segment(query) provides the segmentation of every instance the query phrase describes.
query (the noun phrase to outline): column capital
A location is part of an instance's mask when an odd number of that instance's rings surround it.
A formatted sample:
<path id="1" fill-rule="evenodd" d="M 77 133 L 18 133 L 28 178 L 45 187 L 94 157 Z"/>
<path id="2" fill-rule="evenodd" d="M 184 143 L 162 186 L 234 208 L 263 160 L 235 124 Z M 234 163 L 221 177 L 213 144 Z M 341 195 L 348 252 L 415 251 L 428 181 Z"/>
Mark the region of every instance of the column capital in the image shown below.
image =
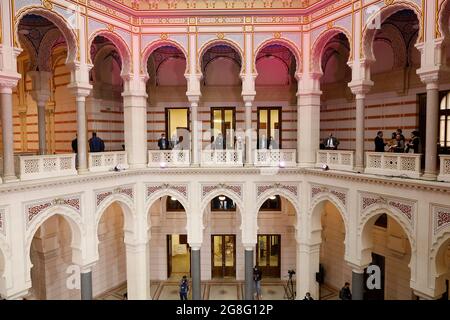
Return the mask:
<path id="1" fill-rule="evenodd" d="M 189 241 L 189 246 L 191 249 L 192 250 L 200 250 L 202 245 L 202 243 L 190 243 Z"/>
<path id="2" fill-rule="evenodd" d="M 250 93 L 245 93 L 243 92 L 242 94 L 243 100 L 245 104 L 246 107 L 251 107 L 254 101 L 255 97 L 256 94 Z"/>
<path id="3" fill-rule="evenodd" d="M 419 75 L 421 81 L 425 84 L 426 84 L 426 89 L 429 90 L 436 89 L 437 91 L 439 84 L 439 78 L 442 76 L 443 70 L 437 66 L 436 66 L 432 68 L 421 68 L 417 70 L 417 74 Z"/>
<path id="4" fill-rule="evenodd" d="M 363 80 L 352 80 L 348 85 L 351 90 L 353 94 L 355 94 L 357 99 L 359 99 L 364 98 L 367 93 L 369 92 L 373 85 L 373 81 L 365 79 L 361 79 Z"/>
<path id="5" fill-rule="evenodd" d="M 357 264 L 359 263 L 349 262 L 347 260 L 347 263 L 350 267 L 352 270 L 352 272 L 360 274 L 364 273 L 364 271 L 368 266 L 368 264 L 363 265 Z"/>
<path id="6" fill-rule="evenodd" d="M 12 89 L 17 86 L 17 83 L 21 76 L 19 73 L 8 73 L 0 72 L 0 93 L 12 93 Z"/>
<path id="7" fill-rule="evenodd" d="M 243 246 L 246 251 L 251 251 L 255 249 L 256 245 L 256 243 L 243 243 Z"/>
<path id="8" fill-rule="evenodd" d="M 90 93 L 92 89 L 92 85 L 88 83 L 84 83 L 72 82 L 67 86 L 70 91 L 74 94 L 77 100 L 81 98 L 84 100 Z"/>
<path id="9" fill-rule="evenodd" d="M 195 92 L 186 92 L 186 95 L 192 107 L 192 104 L 194 104 L 198 105 L 201 95 L 201 93 Z"/>

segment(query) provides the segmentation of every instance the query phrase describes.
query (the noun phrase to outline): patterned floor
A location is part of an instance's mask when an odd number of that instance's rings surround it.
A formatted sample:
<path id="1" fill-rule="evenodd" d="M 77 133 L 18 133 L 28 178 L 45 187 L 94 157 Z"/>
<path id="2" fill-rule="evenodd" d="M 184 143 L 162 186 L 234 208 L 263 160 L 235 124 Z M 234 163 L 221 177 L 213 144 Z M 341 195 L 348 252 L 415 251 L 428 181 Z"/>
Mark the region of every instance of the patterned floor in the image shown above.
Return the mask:
<path id="1" fill-rule="evenodd" d="M 218 280 L 202 281 L 202 300 L 239 300 L 243 299 L 245 287 L 243 281 Z M 168 280 L 170 281 L 152 281 L 150 287 L 152 299 L 157 300 L 179 300 L 179 292 L 178 281 Z M 285 282 L 273 280 L 275 281 L 262 281 L 262 300 L 286 300 Z M 126 283 L 103 294 L 96 299 L 101 300 L 123 300 L 123 296 L 126 291 Z M 320 294 L 322 300 L 338 300 L 338 294 L 335 290 L 322 285 Z"/>

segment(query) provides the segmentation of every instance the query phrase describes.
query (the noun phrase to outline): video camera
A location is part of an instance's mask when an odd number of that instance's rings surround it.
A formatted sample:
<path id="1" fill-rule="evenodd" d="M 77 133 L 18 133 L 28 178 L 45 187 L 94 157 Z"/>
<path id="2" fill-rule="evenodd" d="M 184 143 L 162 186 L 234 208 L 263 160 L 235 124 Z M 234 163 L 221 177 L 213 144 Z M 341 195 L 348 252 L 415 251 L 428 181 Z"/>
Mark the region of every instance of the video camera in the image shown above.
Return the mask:
<path id="1" fill-rule="evenodd" d="M 295 270 L 288 270 L 289 279 L 290 277 L 291 279 L 294 274 L 295 276 Z"/>

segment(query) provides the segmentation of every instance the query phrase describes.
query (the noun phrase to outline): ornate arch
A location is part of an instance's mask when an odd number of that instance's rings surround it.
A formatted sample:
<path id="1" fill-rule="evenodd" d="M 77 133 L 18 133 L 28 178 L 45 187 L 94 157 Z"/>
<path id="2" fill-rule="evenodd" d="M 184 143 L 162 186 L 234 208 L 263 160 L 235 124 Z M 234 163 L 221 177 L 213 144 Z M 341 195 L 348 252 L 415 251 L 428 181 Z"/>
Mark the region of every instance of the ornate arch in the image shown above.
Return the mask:
<path id="1" fill-rule="evenodd" d="M 161 40 L 156 40 L 148 44 L 145 48 L 141 54 L 141 74 L 148 76 L 147 65 L 148 60 L 153 52 L 158 49 L 165 46 L 170 46 L 176 48 L 182 52 L 185 58 L 186 62 L 186 66 L 185 73 L 187 73 L 189 69 L 189 61 L 187 52 L 185 48 L 178 42 L 174 40 L 164 39 L 159 39 Z"/>
<path id="2" fill-rule="evenodd" d="M 134 204 L 132 200 L 128 197 L 122 194 L 118 193 L 114 193 L 109 195 L 104 199 L 103 199 L 101 203 L 97 208 L 95 216 L 95 229 L 98 234 L 98 227 L 101 219 L 107 208 L 111 205 L 116 202 L 120 205 L 124 218 L 124 229 L 127 230 L 131 227 L 131 229 L 133 225 L 134 211 Z"/>
<path id="3" fill-rule="evenodd" d="M 233 200 L 236 204 L 239 210 L 242 219 L 242 215 L 244 212 L 244 205 L 241 199 L 234 192 L 227 188 L 221 187 L 215 189 L 207 194 L 203 199 L 200 207 L 201 217 L 203 217 L 203 215 L 207 207 L 212 200 L 213 199 L 218 196 L 223 195 Z"/>
<path id="4" fill-rule="evenodd" d="M 442 36 L 447 37 L 445 38 L 450 38 L 450 27 L 449 23 L 450 19 L 450 0 L 446 0 L 441 3 L 437 16 L 436 37 L 438 38 Z"/>
<path id="5" fill-rule="evenodd" d="M 371 259 L 370 256 L 372 241 L 372 236 L 368 234 L 369 230 L 366 228 L 369 226 L 369 222 L 375 222 L 375 219 L 382 214 L 386 214 L 393 219 L 400 225 L 407 236 L 411 249 L 411 259 L 409 265 L 410 266 L 412 278 L 414 273 L 416 245 L 415 243 L 413 231 L 410 226 L 410 222 L 406 219 L 402 212 L 396 208 L 388 204 L 382 203 L 377 203 L 369 206 L 366 210 L 361 213 L 361 217 L 357 229 L 357 245 L 358 251 L 357 253 L 363 264 L 370 263 Z"/>
<path id="6" fill-rule="evenodd" d="M 188 215 L 189 217 L 189 204 L 187 200 L 184 196 L 184 195 L 177 191 L 173 189 L 169 188 L 165 189 L 162 189 L 152 194 L 146 201 L 145 207 L 145 211 L 148 215 L 148 213 L 152 205 L 159 199 L 165 196 L 172 196 L 176 198 L 182 205 L 185 211 L 187 217 Z"/>
<path id="7" fill-rule="evenodd" d="M 287 39 L 281 38 L 273 38 L 265 41 L 258 46 L 254 53 L 253 66 L 252 65 L 254 74 L 255 73 L 257 72 L 256 65 L 256 58 L 261 50 L 270 45 L 278 45 L 276 44 L 286 47 L 293 54 L 296 61 L 296 67 L 295 74 L 299 73 L 302 69 L 302 65 L 301 52 L 299 48 L 291 41 Z"/>
<path id="8" fill-rule="evenodd" d="M 21 34 L 19 34 L 19 41 L 22 46 L 23 49 L 28 53 L 30 60 L 30 65 L 29 70 L 25 70 L 25 74 L 28 71 L 35 71 L 38 65 L 38 53 L 28 38 Z"/>
<path id="9" fill-rule="evenodd" d="M 14 27 L 15 39 L 19 39 L 19 35 L 18 31 L 20 22 L 25 15 L 32 14 L 40 16 L 47 19 L 55 25 L 59 30 L 62 34 L 65 39 L 68 48 L 68 52 L 67 56 L 66 63 L 70 64 L 75 62 L 78 58 L 79 49 L 78 46 L 78 40 L 77 36 L 74 31 L 70 26 L 66 19 L 58 13 L 47 9 L 42 7 L 29 6 L 24 8 L 18 12 L 14 19 L 15 23 Z M 21 48 L 19 43 L 15 43 L 14 45 Z"/>
<path id="10" fill-rule="evenodd" d="M 382 24 L 391 16 L 396 13 L 402 10 L 411 10 L 415 13 L 417 18 L 419 22 L 419 36 L 416 42 L 422 42 L 424 29 L 423 22 L 421 18 L 423 13 L 419 7 L 411 2 L 405 2 L 403 1 L 399 3 L 394 3 L 390 5 L 385 6 L 379 10 L 378 10 L 371 16 L 366 20 L 368 21 L 364 27 L 362 33 L 361 51 L 360 53 L 361 57 L 371 61 L 375 60 L 373 50 L 373 44 L 377 28 L 370 27 L 370 21 L 378 21 Z"/>
<path id="11" fill-rule="evenodd" d="M 40 44 L 38 52 L 38 64 L 39 70 L 44 71 L 52 71 L 51 62 L 52 48 L 60 36 L 60 31 L 57 29 L 52 29 L 47 32 L 44 36 Z"/>
<path id="12" fill-rule="evenodd" d="M 209 49 L 215 46 L 220 45 L 224 45 L 229 46 L 235 50 L 239 55 L 241 59 L 241 70 L 240 74 L 244 73 L 245 67 L 245 57 L 243 51 L 243 50 L 239 45 L 239 44 L 232 40 L 228 39 L 213 39 L 203 44 L 201 48 L 199 48 L 197 55 L 197 71 L 200 75 L 202 72 L 201 67 L 202 63 L 202 59 L 204 54 Z"/>
<path id="13" fill-rule="evenodd" d="M 350 33 L 346 29 L 339 27 L 334 27 L 323 32 L 318 36 L 313 45 L 311 51 L 311 68 L 312 72 L 318 73 L 322 73 L 323 71 L 321 67 L 321 62 L 324 51 L 327 45 L 331 40 L 334 37 L 339 34 L 344 34 L 348 41 L 350 45 L 350 51 L 348 60 L 350 61 L 353 59 L 352 40 Z"/>
<path id="14" fill-rule="evenodd" d="M 107 39 L 112 43 L 117 50 L 121 58 L 122 62 L 122 66 L 121 75 L 124 76 L 129 75 L 132 71 L 132 60 L 131 51 L 126 42 L 119 34 L 110 31 L 106 29 L 97 30 L 97 31 L 90 35 L 88 42 L 88 48 L 91 48 L 93 42 L 96 37 L 99 36 L 105 37 Z M 91 56 L 88 57 L 91 63 L 93 62 Z"/>
<path id="15" fill-rule="evenodd" d="M 318 209 L 328 201 L 333 204 L 339 213 L 343 223 L 345 231 L 344 243 L 345 251 L 344 256 L 346 261 L 346 258 L 349 254 L 349 230 L 348 221 L 347 217 L 346 210 L 341 204 L 338 198 L 334 194 L 326 192 L 327 193 L 322 193 L 315 197 L 311 203 L 308 216 L 309 218 L 309 237 L 313 238 L 315 239 L 310 239 L 314 242 L 318 241 L 321 242 L 320 237 L 317 233 L 321 228 L 319 230 L 318 226 L 321 226 L 321 213 Z"/>
<path id="16" fill-rule="evenodd" d="M 9 245 L 4 237 L 0 235 L 0 254 L 3 258 L 4 263 L 3 270 L 0 270 L 0 292 L 1 294 L 5 294 L 4 290 L 6 290 L 6 288 L 10 287 L 12 280 L 11 273 L 10 275 L 11 267 L 11 250 Z"/>
<path id="17" fill-rule="evenodd" d="M 445 274 L 441 268 L 443 266 L 438 266 L 439 260 L 439 254 L 446 253 L 441 251 L 441 249 L 445 249 L 444 246 L 450 246 L 450 230 L 446 230 L 448 231 L 444 232 L 437 242 L 434 243 L 430 251 L 429 264 L 430 269 L 431 273 L 431 284 L 434 288 L 438 287 L 438 278 Z M 448 269 L 450 266 L 447 266 Z"/>
<path id="18" fill-rule="evenodd" d="M 407 49 L 408 49 L 403 37 L 401 33 L 397 28 L 390 24 L 387 24 L 383 27 L 386 34 L 385 38 L 383 32 L 380 41 L 385 41 L 392 47 L 394 56 L 394 68 L 404 68 L 408 62 L 407 59 L 408 53 Z M 375 42 L 375 37 L 374 40 Z"/>
<path id="19" fill-rule="evenodd" d="M 31 281 L 31 277 L 30 273 L 32 266 L 30 254 L 31 246 L 33 238 L 35 234 L 41 225 L 46 221 L 53 216 L 58 215 L 62 216 L 68 223 L 71 230 L 72 241 L 71 248 L 81 250 L 81 246 L 82 238 L 85 234 L 85 230 L 84 225 L 82 221 L 80 213 L 73 208 L 67 205 L 55 205 L 48 208 L 42 212 L 32 220 L 26 232 L 26 245 L 25 250 L 27 258 L 26 268 L 27 272 L 27 281 Z"/>

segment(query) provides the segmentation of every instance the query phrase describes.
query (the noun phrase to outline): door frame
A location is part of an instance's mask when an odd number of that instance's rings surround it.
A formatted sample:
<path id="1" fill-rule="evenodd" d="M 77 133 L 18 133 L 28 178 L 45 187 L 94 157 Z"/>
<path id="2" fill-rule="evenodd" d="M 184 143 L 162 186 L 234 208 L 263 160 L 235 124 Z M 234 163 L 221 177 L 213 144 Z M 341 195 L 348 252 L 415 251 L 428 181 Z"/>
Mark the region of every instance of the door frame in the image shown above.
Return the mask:
<path id="1" fill-rule="evenodd" d="M 166 260 L 167 266 L 167 278 L 171 278 L 170 277 L 172 273 L 172 254 L 171 256 L 172 250 L 172 235 L 179 235 L 177 236 L 183 235 L 187 237 L 187 234 L 179 234 L 173 233 L 175 234 L 166 234 L 166 244 L 167 262 Z M 187 248 L 189 256 L 189 277 L 191 277 L 192 266 L 191 265 L 191 248 L 187 242 Z"/>
<path id="2" fill-rule="evenodd" d="M 214 125 L 214 111 L 220 110 L 221 114 L 221 131 L 223 139 L 223 150 L 226 150 L 227 142 L 226 138 L 225 125 L 225 110 L 231 110 L 233 119 L 232 123 L 233 129 L 233 139 L 234 139 L 236 132 L 236 107 L 211 107 L 210 110 L 210 123 L 211 133 L 213 133 Z M 234 145 L 234 140 L 233 142 L 233 147 Z"/>
<path id="3" fill-rule="evenodd" d="M 266 110 L 267 112 L 267 122 L 269 126 L 267 132 L 268 130 L 268 134 L 267 139 L 273 134 L 271 131 L 270 125 L 271 119 L 271 110 L 278 110 L 279 138 L 278 145 L 278 149 L 282 149 L 282 107 L 276 106 L 272 107 L 268 106 L 263 106 L 261 107 L 257 107 L 257 149 L 261 149 L 259 147 L 260 135 L 259 137 L 260 131 L 260 111 L 262 110 Z M 268 142 L 267 144 L 267 150 L 269 147 Z"/>
<path id="4" fill-rule="evenodd" d="M 262 272 L 263 277 L 276 278 L 281 278 L 281 234 L 257 234 L 256 253 L 256 264 L 260 269 Z M 261 236 L 266 237 L 270 237 L 274 236 L 278 237 L 278 243 L 279 247 L 278 256 L 278 265 L 277 267 L 263 266 L 260 265 L 259 256 L 258 251 L 259 253 L 259 237 Z M 270 242 L 266 242 L 266 246 L 270 246 Z M 271 259 L 269 255 L 267 259 Z"/>
<path id="5" fill-rule="evenodd" d="M 214 278 L 236 277 L 236 234 L 211 234 L 211 277 Z M 233 267 L 225 267 L 225 237 L 227 236 L 232 237 L 233 241 Z M 222 237 L 222 267 L 214 267 L 214 237 Z M 218 270 L 222 269 L 219 276 L 217 274 L 217 268 Z M 230 271 L 225 269 L 231 268 L 231 273 Z"/>

